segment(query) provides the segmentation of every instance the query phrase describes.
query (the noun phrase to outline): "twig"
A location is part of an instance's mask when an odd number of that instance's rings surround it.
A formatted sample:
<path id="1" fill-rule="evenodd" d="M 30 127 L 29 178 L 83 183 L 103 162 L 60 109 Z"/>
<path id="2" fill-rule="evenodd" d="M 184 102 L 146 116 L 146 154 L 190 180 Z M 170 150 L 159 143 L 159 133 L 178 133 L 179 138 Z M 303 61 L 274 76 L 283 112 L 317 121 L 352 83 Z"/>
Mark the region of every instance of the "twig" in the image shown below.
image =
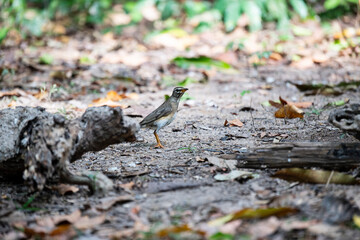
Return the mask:
<path id="1" fill-rule="evenodd" d="M 332 170 L 326 184 L 325 189 L 327 188 L 334 174 L 334 170 Z"/>

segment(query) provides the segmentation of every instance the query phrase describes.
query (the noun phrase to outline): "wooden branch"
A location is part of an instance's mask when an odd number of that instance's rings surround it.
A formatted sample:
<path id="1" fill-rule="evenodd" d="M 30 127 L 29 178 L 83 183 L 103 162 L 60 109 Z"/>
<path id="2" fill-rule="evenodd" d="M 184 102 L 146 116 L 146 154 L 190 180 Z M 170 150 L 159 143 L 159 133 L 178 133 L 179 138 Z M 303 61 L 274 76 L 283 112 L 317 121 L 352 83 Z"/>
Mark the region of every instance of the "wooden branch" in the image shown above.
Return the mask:
<path id="1" fill-rule="evenodd" d="M 112 144 L 136 140 L 136 134 L 139 128 L 138 123 L 128 117 L 124 116 L 120 108 L 112 108 L 104 106 L 98 107 L 88 108 L 84 114 L 79 118 L 72 120 L 68 120 L 61 115 L 48 113 L 42 108 L 17 107 L 16 109 L 5 109 L 0 111 L 0 176 L 5 177 L 20 178 L 21 175 L 30 185 L 34 189 L 42 189 L 48 179 L 58 176 L 65 182 L 87 185 L 95 191 L 107 191 L 113 183 L 102 174 L 87 172 L 76 175 L 72 173 L 67 169 L 67 165 L 72 162 L 81 157 L 82 154 L 89 151 L 98 151 Z"/>
<path id="2" fill-rule="evenodd" d="M 229 159 L 234 159 L 238 160 L 237 168 L 254 168 L 258 169 L 269 168 L 281 168 L 304 167 L 318 167 L 326 169 L 332 169 L 345 170 L 360 166 L 360 143 L 328 143 L 302 142 L 300 143 L 287 143 L 274 145 L 252 149 L 245 153 L 225 155 L 221 156 L 222 158 Z"/>

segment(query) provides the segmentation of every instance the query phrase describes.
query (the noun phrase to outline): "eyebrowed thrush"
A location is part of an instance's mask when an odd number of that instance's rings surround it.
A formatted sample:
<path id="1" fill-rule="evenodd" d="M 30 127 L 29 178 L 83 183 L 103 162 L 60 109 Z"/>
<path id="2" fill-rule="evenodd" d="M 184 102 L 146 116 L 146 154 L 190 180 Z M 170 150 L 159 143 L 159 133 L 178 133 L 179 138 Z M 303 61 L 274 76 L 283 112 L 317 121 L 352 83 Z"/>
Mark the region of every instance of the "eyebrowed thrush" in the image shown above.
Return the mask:
<path id="1" fill-rule="evenodd" d="M 154 130 L 154 134 L 157 142 L 156 148 L 164 148 L 160 141 L 158 134 L 157 134 L 160 129 L 170 124 L 175 118 L 180 100 L 183 95 L 188 89 L 181 87 L 175 87 L 173 90 L 172 95 L 161 105 L 147 116 L 140 122 L 141 127 L 146 127 Z"/>

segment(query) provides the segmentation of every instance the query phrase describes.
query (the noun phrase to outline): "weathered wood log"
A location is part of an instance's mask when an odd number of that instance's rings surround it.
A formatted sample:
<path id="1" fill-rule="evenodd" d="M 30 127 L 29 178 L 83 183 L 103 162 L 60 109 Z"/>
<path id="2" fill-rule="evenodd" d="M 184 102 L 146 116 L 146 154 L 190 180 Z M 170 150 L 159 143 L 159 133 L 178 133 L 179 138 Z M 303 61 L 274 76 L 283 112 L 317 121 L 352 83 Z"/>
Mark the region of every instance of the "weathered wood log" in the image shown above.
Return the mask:
<path id="1" fill-rule="evenodd" d="M 64 116 L 57 114 L 53 114 L 46 112 L 44 108 L 17 107 L 16 109 L 5 109 L 0 111 L 0 175 L 4 178 L 12 178 L 22 176 L 26 182 L 30 183 L 31 188 L 42 190 L 47 180 L 59 177 L 64 182 L 88 185 L 92 190 L 99 191 L 105 191 L 112 187 L 112 182 L 105 175 L 98 173 L 85 172 L 75 175 L 68 170 L 67 165 L 81 157 L 82 154 L 89 151 L 98 151 L 110 145 L 126 141 L 135 141 L 137 132 L 139 128 L 138 123 L 128 117 L 124 116 L 120 108 L 105 107 L 98 107 L 88 108 L 84 114 L 79 118 L 72 120 L 67 120 Z"/>
<path id="2" fill-rule="evenodd" d="M 348 104 L 341 108 L 335 109 L 331 112 L 330 112 L 328 120 L 331 123 L 335 126 L 352 135 L 359 140 L 360 140 L 360 105 L 359 103 L 356 103 L 352 104 Z"/>
<path id="3" fill-rule="evenodd" d="M 326 169 L 348 170 L 349 169 L 360 166 L 360 143 L 328 143 L 301 142 L 299 143 L 284 143 L 263 147 L 251 149 L 244 153 L 224 155 L 219 157 L 226 159 L 234 159 L 238 160 L 237 168 L 254 168 L 258 169 L 269 168 L 281 168 L 304 167 L 318 167 Z"/>

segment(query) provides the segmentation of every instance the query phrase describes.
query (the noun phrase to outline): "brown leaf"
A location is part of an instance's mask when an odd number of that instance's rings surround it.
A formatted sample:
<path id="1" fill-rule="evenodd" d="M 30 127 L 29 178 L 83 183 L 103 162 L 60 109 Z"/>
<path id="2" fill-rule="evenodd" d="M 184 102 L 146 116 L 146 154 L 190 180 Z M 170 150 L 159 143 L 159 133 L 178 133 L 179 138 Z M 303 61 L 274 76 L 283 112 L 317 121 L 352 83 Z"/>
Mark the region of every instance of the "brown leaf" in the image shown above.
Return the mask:
<path id="1" fill-rule="evenodd" d="M 225 126 L 234 127 L 234 126 L 238 127 L 242 127 L 244 125 L 239 119 L 235 119 L 230 121 L 225 120 L 224 125 Z"/>
<path id="2" fill-rule="evenodd" d="M 67 236 L 67 239 L 71 239 L 73 237 L 77 234 L 75 230 L 73 229 L 71 224 L 64 224 L 59 226 L 58 226 L 49 233 L 48 235 L 54 237 L 54 236 L 65 235 Z"/>
<path id="3" fill-rule="evenodd" d="M 250 208 L 246 208 L 241 210 L 224 216 L 210 221 L 210 222 L 207 223 L 211 226 L 220 226 L 228 222 L 239 219 L 258 219 L 273 216 L 281 217 L 298 212 L 298 210 L 294 208 L 285 207 L 281 207 L 279 208 L 260 208 L 256 209 Z"/>
<path id="4" fill-rule="evenodd" d="M 260 221 L 250 226 L 249 231 L 249 232 L 254 239 L 263 239 L 267 236 L 271 235 L 272 234 L 280 227 L 281 223 L 282 222 L 275 217 L 269 217 L 271 218 L 261 221 Z"/>
<path id="5" fill-rule="evenodd" d="M 329 60 L 329 57 L 325 54 L 319 53 L 315 53 L 312 57 L 313 62 L 316 63 L 323 63 Z"/>
<path id="6" fill-rule="evenodd" d="M 101 204 L 96 205 L 96 209 L 98 210 L 102 210 L 103 211 L 108 210 L 114 205 L 117 203 L 122 203 L 132 201 L 134 200 L 132 196 L 128 195 L 123 195 L 125 196 L 110 197 L 104 198 L 101 200 Z"/>
<path id="7" fill-rule="evenodd" d="M 310 57 L 305 57 L 299 60 L 300 61 L 293 62 L 289 65 L 292 67 L 294 67 L 300 69 L 306 69 L 314 66 L 314 63 L 312 58 Z"/>
<path id="8" fill-rule="evenodd" d="M 223 61 L 232 65 L 236 65 L 238 62 L 238 58 L 236 53 L 232 51 L 229 51 L 222 53 L 216 56 L 215 59 L 222 61 Z"/>
<path id="9" fill-rule="evenodd" d="M 75 186 L 66 184 L 60 184 L 57 186 L 53 187 L 53 189 L 55 189 L 62 195 L 73 193 L 75 193 L 79 191 L 79 188 Z"/>
<path id="10" fill-rule="evenodd" d="M 265 137 L 267 134 L 266 132 L 262 132 L 261 131 L 260 136 L 261 139 Z"/>
<path id="11" fill-rule="evenodd" d="M 277 111 L 275 113 L 275 117 L 278 118 L 285 118 L 289 119 L 298 118 L 303 118 L 304 116 L 304 112 L 300 110 L 300 109 L 293 105 L 285 105 L 285 106 L 281 108 Z"/>
<path id="12" fill-rule="evenodd" d="M 76 210 L 70 214 L 68 215 L 64 215 L 56 216 L 52 217 L 52 220 L 54 223 L 56 225 L 63 222 L 67 222 L 72 224 L 79 220 L 81 217 L 81 212 L 78 208 L 78 210 Z"/>
<path id="13" fill-rule="evenodd" d="M 269 58 L 273 60 L 278 61 L 282 60 L 282 56 L 278 53 L 274 52 L 272 52 Z"/>
<path id="14" fill-rule="evenodd" d="M 287 100 L 283 99 L 280 95 L 279 98 L 279 99 L 282 105 L 284 105 L 288 104 Z"/>
<path id="15" fill-rule="evenodd" d="M 312 106 L 313 104 L 313 102 L 288 102 L 289 105 L 293 105 L 299 108 L 304 108 L 302 109 L 307 108 L 308 108 Z"/>
<path id="16" fill-rule="evenodd" d="M 48 91 L 44 90 L 40 90 L 39 92 L 33 95 L 34 97 L 41 101 L 41 100 L 46 99 L 49 95 Z"/>
<path id="17" fill-rule="evenodd" d="M 185 232 L 189 232 L 197 234 L 201 236 L 205 236 L 205 232 L 198 230 L 194 230 L 191 228 L 186 224 L 182 225 L 165 228 L 157 232 L 156 235 L 161 238 L 166 238 L 170 236 L 172 234 L 177 234 Z"/>
<path id="18" fill-rule="evenodd" d="M 115 91 L 112 90 L 107 93 L 106 97 L 102 98 L 95 99 L 91 102 L 93 102 L 93 104 L 89 104 L 89 107 L 96 106 L 102 106 L 106 105 L 112 107 L 120 107 L 124 109 L 130 107 L 117 102 L 123 99 L 128 98 L 134 99 L 138 98 L 138 95 L 136 93 L 132 93 L 128 95 L 123 93 L 124 94 L 119 94 Z"/>
<path id="19" fill-rule="evenodd" d="M 198 162 L 205 162 L 206 160 L 206 158 L 203 158 L 199 156 L 196 156 L 195 160 Z"/>
<path id="20" fill-rule="evenodd" d="M 15 96 L 19 97 L 20 96 L 24 96 L 29 95 L 26 92 L 20 89 L 16 88 L 17 89 L 14 89 L 10 91 L 0 92 L 0 98 L 7 96 Z"/>
<path id="21" fill-rule="evenodd" d="M 79 219 L 74 225 L 74 227 L 79 229 L 82 230 L 89 229 L 101 224 L 105 221 L 106 217 L 106 215 L 104 214 L 102 215 L 91 218 L 88 217 L 90 216 L 84 216 Z"/>
<path id="22" fill-rule="evenodd" d="M 275 113 L 275 117 L 278 118 L 285 118 L 289 119 L 298 118 L 303 118 L 304 114 L 305 113 L 296 106 L 297 105 L 298 105 L 302 107 L 306 107 L 310 105 L 312 105 L 313 104 L 309 102 L 293 103 L 289 102 L 284 99 L 280 97 L 279 98 L 279 99 L 281 103 L 277 103 L 271 100 L 269 100 L 270 105 L 279 108 Z"/>
<path id="23" fill-rule="evenodd" d="M 121 184 L 119 184 L 119 187 L 123 188 L 124 190 L 131 191 L 135 185 L 135 182 L 134 181 L 130 181 L 132 182 Z"/>
<path id="24" fill-rule="evenodd" d="M 268 101 L 270 104 L 271 105 L 277 108 L 281 108 L 283 105 L 281 103 L 275 102 L 271 100 Z"/>

